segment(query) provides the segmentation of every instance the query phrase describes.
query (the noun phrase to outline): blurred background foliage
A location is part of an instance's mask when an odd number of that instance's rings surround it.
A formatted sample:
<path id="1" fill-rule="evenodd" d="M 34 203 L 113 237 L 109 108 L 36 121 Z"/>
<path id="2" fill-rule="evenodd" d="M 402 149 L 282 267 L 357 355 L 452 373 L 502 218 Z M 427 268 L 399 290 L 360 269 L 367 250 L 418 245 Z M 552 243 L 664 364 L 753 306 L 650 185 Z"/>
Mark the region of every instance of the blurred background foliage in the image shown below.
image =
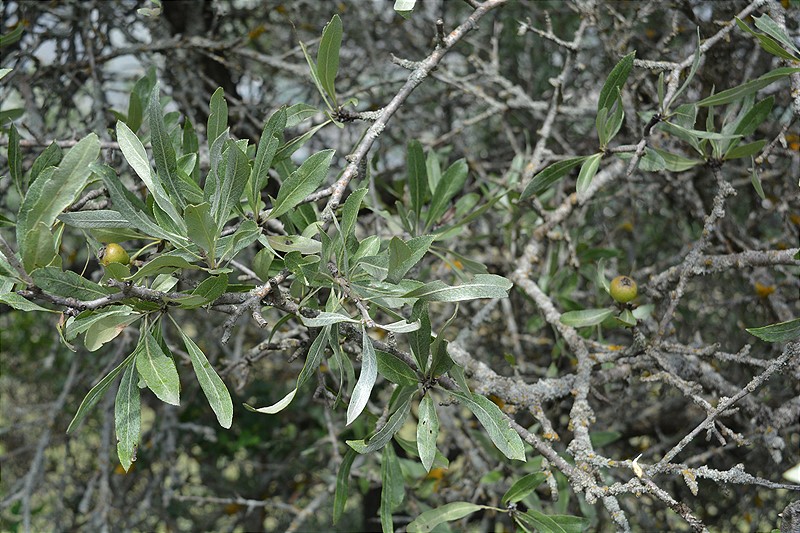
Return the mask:
<path id="1" fill-rule="evenodd" d="M 329 412 L 325 393 L 299 395 L 290 409 L 272 417 L 244 411 L 242 402 L 269 404 L 285 395 L 303 362 L 291 359 L 294 346 L 272 352 L 246 368 L 228 364 L 265 338 L 263 330 L 240 322 L 229 345 L 219 345 L 221 317 L 197 312 L 181 318 L 194 324 L 201 346 L 234 393 L 235 418 L 231 430 L 219 429 L 193 378 L 182 382 L 184 402 L 178 409 L 144 395 L 142 443 L 131 473 L 123 473 L 114 454 L 113 395 L 107 396 L 77 434 L 66 437 L 65 428 L 87 390 L 137 342 L 130 332 L 99 352 L 70 351 L 58 342 L 58 316 L 20 313 L 0 304 L 2 342 L 0 480 L 2 530 L 109 531 L 331 531 L 331 495 L 344 439 L 361 437 L 367 429 L 363 419 L 344 431 L 342 411 Z M 110 143 L 116 111 L 124 111 L 134 82 L 154 67 L 170 111 L 179 111 L 201 130 L 207 119 L 209 96 L 220 86 L 226 90 L 233 136 L 257 140 L 265 119 L 281 105 L 302 102 L 321 106 L 298 41 L 315 48 L 322 26 L 337 12 L 345 25 L 337 90 L 343 100 L 355 96 L 359 111 L 380 109 L 396 92 L 409 74 L 391 59 L 420 60 L 436 45 L 435 20 L 442 18 L 447 32 L 472 12 L 468 2 L 423 0 L 407 20 L 395 13 L 389 0 L 342 1 L 176 0 L 157 4 L 135 0 L 3 1 L 3 34 L 22 26 L 22 38 L 2 49 L 2 66 L 16 69 L 2 84 L 2 110 L 10 110 L 22 135 L 26 165 L 53 139 L 74 140 L 93 130 Z M 565 48 L 526 29 L 552 27 L 553 33 L 568 42 L 584 17 L 591 23 L 564 89 L 545 160 L 596 152 L 595 107 L 601 85 L 620 57 L 635 49 L 639 60 L 682 61 L 693 53 L 697 31 L 709 37 L 745 6 L 746 2 L 577 2 L 517 0 L 492 13 L 412 95 L 370 152 L 371 198 L 391 219 L 404 195 L 406 142 L 418 138 L 428 152 L 436 152 L 442 166 L 465 157 L 471 172 L 463 194 L 477 193 L 482 201 L 503 196 L 448 247 L 462 256 L 484 263 L 491 272 L 508 275 L 540 217 L 537 210 L 516 202 L 525 164 L 551 105 L 552 78 L 561 74 Z M 638 171 L 600 192 L 554 232 L 532 277 L 565 310 L 606 306 L 610 299 L 594 280 L 598 261 L 605 258 L 607 271 L 632 275 L 645 287 L 649 278 L 680 262 L 700 233 L 714 194 L 714 177 L 702 166 L 680 173 Z M 700 351 L 713 345 L 722 352 L 738 352 L 747 342 L 766 360 L 779 348 L 756 342 L 743 329 L 800 316 L 796 267 L 754 267 L 692 279 L 675 317 L 674 341 Z M 747 161 L 732 162 L 723 170 L 737 190 L 709 254 L 797 247 L 800 224 L 800 139 L 786 84 L 775 84 L 763 92 L 776 96 L 775 107 L 755 138 L 774 139 L 786 123 L 785 137 L 759 169 L 766 200 L 751 188 Z M 485 436 L 457 406 L 446 407 L 441 446 L 451 467 L 426 474 L 415 459 L 398 453 L 411 495 L 395 517 L 397 526 L 428 508 L 455 499 L 495 502 L 519 475 L 487 448 L 474 448 Z M 516 291 L 509 302 L 488 310 L 483 300 L 464 308 L 452 332 L 469 329 L 471 316 L 484 311 L 488 317 L 470 337 L 470 351 L 500 374 L 528 381 L 573 372 L 574 360 L 528 298 Z M 635 379 L 599 385 L 592 403 L 608 441 L 602 452 L 625 459 L 645 450 L 666 449 L 701 420 L 704 413 L 673 389 Z M 763 531 L 775 526 L 775 515 L 790 499 L 784 492 L 702 482 L 696 497 L 679 478 L 662 484 L 678 501 L 691 500 L 699 516 L 718 531 Z M 726 41 L 711 49 L 685 99 L 693 101 L 776 68 L 778 61 L 735 30 Z M 703 441 L 688 450 L 721 470 L 745 462 L 749 472 L 771 480 L 800 459 L 800 422 L 780 429 L 787 446 L 779 465 L 762 446 L 719 446 L 706 454 Z M 380 469 L 375 456 L 356 459 L 347 511 L 335 531 L 379 530 Z M 657 104 L 656 73 L 636 68 L 623 95 L 627 117 L 618 139 L 635 144 Z M 322 129 L 297 155 L 335 147 L 334 168 L 340 168 L 365 128 L 358 122 Z M 575 496 L 561 478 L 562 498 L 554 504 L 545 493 L 532 497 L 547 511 L 587 516 L 593 530 L 610 530 L 610 518 Z M 687 528 L 675 515 L 648 497 L 623 501 L 643 531 Z M 775 408 L 800 394 L 797 368 L 771 381 L 759 400 Z M 65 267 L 79 272 L 98 268 L 80 235 L 64 240 Z M 511 531 L 509 517 L 477 513 L 470 525 L 477 531 Z M 540 198 L 536 209 L 551 210 L 575 190 L 571 177 Z M 747 383 L 753 369 L 714 361 L 715 369 L 732 383 Z M 566 436 L 570 398 L 545 407 Z M 448 273 L 451 266 L 433 255 L 422 266 L 429 278 Z M 688 156 L 687 147 L 656 131 L 652 144 Z M 629 344 L 629 331 L 603 328 L 602 343 Z M 749 435 L 752 412 L 743 412 L 729 419 L 732 428 Z M 4 210 L 15 211 L 18 199 L 6 180 L 1 182 Z M 787 2 L 787 27 L 797 33 L 798 7 Z M 389 232 L 379 216 L 364 231 Z M 103 150 L 107 163 L 121 164 L 119 152 Z M 309 340 L 283 325 L 280 337 Z M 384 385 L 375 404 L 384 405 L 392 391 Z M 434 319 L 434 330 L 450 316 L 445 307 Z M 517 413 L 523 426 L 535 423 L 531 415 Z"/>

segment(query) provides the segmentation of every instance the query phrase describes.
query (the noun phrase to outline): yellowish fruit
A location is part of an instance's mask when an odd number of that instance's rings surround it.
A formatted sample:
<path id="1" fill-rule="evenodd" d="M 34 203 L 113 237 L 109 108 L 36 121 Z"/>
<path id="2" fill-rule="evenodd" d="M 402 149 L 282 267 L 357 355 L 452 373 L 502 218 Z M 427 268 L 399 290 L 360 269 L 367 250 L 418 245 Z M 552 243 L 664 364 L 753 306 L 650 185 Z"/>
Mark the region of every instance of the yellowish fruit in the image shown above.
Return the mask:
<path id="1" fill-rule="evenodd" d="M 620 303 L 627 303 L 634 299 L 637 295 L 638 290 L 637 285 L 629 276 L 618 276 L 611 281 L 610 288 L 610 294 L 614 300 Z"/>
<path id="2" fill-rule="evenodd" d="M 129 255 L 123 247 L 116 243 L 109 243 L 105 248 L 100 263 L 105 266 L 111 263 L 129 264 Z"/>

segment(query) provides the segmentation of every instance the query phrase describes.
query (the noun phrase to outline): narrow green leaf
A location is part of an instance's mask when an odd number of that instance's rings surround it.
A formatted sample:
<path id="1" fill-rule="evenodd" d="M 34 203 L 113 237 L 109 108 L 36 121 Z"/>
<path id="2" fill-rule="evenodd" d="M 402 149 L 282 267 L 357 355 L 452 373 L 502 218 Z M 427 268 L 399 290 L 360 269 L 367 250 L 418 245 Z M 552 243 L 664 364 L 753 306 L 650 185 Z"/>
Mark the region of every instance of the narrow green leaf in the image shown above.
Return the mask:
<path id="1" fill-rule="evenodd" d="M 465 376 L 464 368 L 458 365 L 459 364 L 454 364 L 448 371 L 448 373 L 454 380 L 459 387 L 462 392 L 467 393 L 471 392 Z"/>
<path id="2" fill-rule="evenodd" d="M 505 505 L 518 502 L 525 498 L 546 480 L 546 474 L 540 472 L 536 472 L 524 476 L 516 481 L 508 490 L 502 498 L 501 502 Z"/>
<path id="3" fill-rule="evenodd" d="M 222 87 L 218 87 L 213 94 L 210 100 L 208 121 L 207 122 L 207 137 L 209 145 L 213 144 L 227 129 L 228 115 L 228 110 L 227 103 L 224 97 L 224 91 Z"/>
<path id="4" fill-rule="evenodd" d="M 193 368 L 202 389 L 221 426 L 227 429 L 231 427 L 233 415 L 233 408 L 231 396 L 224 383 L 207 359 L 204 353 L 196 344 L 179 326 L 179 331 L 191 360 Z"/>
<path id="5" fill-rule="evenodd" d="M 604 138 L 606 139 L 606 143 L 610 142 L 618 133 L 622 125 L 624 118 L 624 108 L 622 104 L 621 96 L 618 91 L 616 104 L 613 109 L 605 124 Z M 601 144 L 601 148 L 605 146 Z"/>
<path id="6" fill-rule="evenodd" d="M 270 277 L 270 267 L 272 264 L 275 255 L 269 248 L 263 248 L 257 252 L 253 259 L 251 267 L 258 276 L 260 281 L 267 281 Z"/>
<path id="7" fill-rule="evenodd" d="M 255 408 L 246 403 L 243 405 L 247 410 L 264 414 L 275 414 L 283 410 L 290 405 L 298 390 L 296 386 L 280 400 L 272 405 L 261 408 Z"/>
<path id="8" fill-rule="evenodd" d="M 671 106 L 673 102 L 675 102 L 678 97 L 689 85 L 693 79 L 696 73 L 700 63 L 701 55 L 700 45 L 701 39 L 700 40 L 699 26 L 697 29 L 697 39 L 695 48 L 695 52 L 692 65 L 690 69 L 689 73 L 680 88 L 676 91 L 671 100 L 663 110 L 665 110 Z"/>
<path id="9" fill-rule="evenodd" d="M 360 242 L 357 250 L 353 255 L 352 259 L 355 261 L 370 256 L 374 256 L 379 253 L 381 240 L 378 235 L 372 235 L 367 237 Z M 388 269 L 388 258 L 387 258 L 386 264 Z"/>
<path id="10" fill-rule="evenodd" d="M 427 301 L 434 301 L 453 302 L 484 298 L 506 298 L 510 289 L 513 285 L 510 281 L 503 277 L 491 274 L 479 274 L 471 281 L 466 282 L 458 286 L 449 286 L 439 280 L 430 283 L 404 294 L 402 298 L 417 298 Z"/>
<path id="11" fill-rule="evenodd" d="M 184 215 L 188 238 L 202 249 L 208 253 L 210 263 L 214 264 L 216 248 L 216 242 L 219 235 L 219 230 L 215 221 L 211 213 L 211 205 L 207 202 L 197 205 L 190 205 L 185 208 Z"/>
<path id="12" fill-rule="evenodd" d="M 385 425 L 370 438 L 361 440 L 349 440 L 345 442 L 357 452 L 361 454 L 366 454 L 383 448 L 402 427 L 410 411 L 410 402 L 411 396 L 409 395 L 390 416 Z"/>
<path id="13" fill-rule="evenodd" d="M 694 129 L 684 128 L 674 123 L 662 122 L 658 125 L 663 126 L 669 125 L 671 127 L 667 130 L 670 133 L 676 134 L 676 130 L 681 132 L 685 135 L 697 139 L 705 139 L 717 141 L 734 140 L 742 137 L 742 135 L 736 134 L 725 134 Z"/>
<path id="14" fill-rule="evenodd" d="M 136 450 L 140 439 L 141 417 L 140 393 L 138 385 L 138 376 L 134 365 L 128 365 L 120 383 L 115 402 L 115 429 L 117 441 L 117 450 L 121 465 L 126 472 L 130 469 L 131 464 L 136 458 Z"/>
<path id="15" fill-rule="evenodd" d="M 392 516 L 393 509 L 400 505 L 403 501 L 405 492 L 404 481 L 398 460 L 393 448 L 390 445 L 383 448 L 381 460 L 381 480 L 382 486 L 379 513 L 383 533 L 394 533 L 394 526 Z"/>
<path id="16" fill-rule="evenodd" d="M 324 27 L 317 56 L 316 66 L 320 84 L 329 96 L 335 107 L 337 103 L 335 89 L 335 79 L 338 72 L 339 64 L 339 55 L 342 39 L 343 30 L 341 20 L 338 15 L 333 15 L 332 20 Z"/>
<path id="17" fill-rule="evenodd" d="M 681 172 L 689 169 L 704 163 L 704 160 L 695 159 L 691 159 L 656 148 L 651 149 L 660 156 L 665 164 L 666 169 L 672 172 Z"/>
<path id="18" fill-rule="evenodd" d="M 452 314 L 439 331 L 433 344 L 431 350 L 432 355 L 431 366 L 429 370 L 426 374 L 430 377 L 437 377 L 446 373 L 453 364 L 454 364 L 447 351 L 447 342 L 445 339 L 445 332 L 453 323 L 458 315 L 459 305 L 457 304 L 454 309 Z"/>
<path id="19" fill-rule="evenodd" d="M 104 165 L 99 169 L 105 185 L 109 192 L 115 210 L 129 222 L 130 226 L 140 231 L 146 235 L 179 244 L 188 244 L 188 240 L 181 236 L 163 229 L 150 218 L 143 210 L 140 201 L 124 187 L 113 169 Z"/>
<path id="20" fill-rule="evenodd" d="M 60 314 L 60 311 L 48 309 L 38 305 L 15 293 L 11 292 L 0 295 L 0 301 L 14 309 L 26 312 L 47 312 Z"/>
<path id="21" fill-rule="evenodd" d="M 209 171 L 206 177 L 203 189 L 204 199 L 210 202 L 218 186 L 221 179 L 221 175 L 224 174 L 225 161 L 222 157 L 223 149 L 227 144 L 228 139 L 227 130 L 226 132 L 218 136 L 216 140 L 209 146 Z"/>
<path id="22" fill-rule="evenodd" d="M 137 281 L 145 277 L 152 277 L 161 274 L 171 274 L 177 270 L 196 269 L 200 267 L 191 264 L 181 257 L 173 255 L 159 255 L 159 256 L 147 262 L 134 274 L 126 281 Z"/>
<path id="23" fill-rule="evenodd" d="M 359 455 L 352 448 L 348 448 L 343 457 L 337 474 L 336 487 L 334 496 L 333 511 L 333 525 L 338 522 L 342 515 L 347 501 L 349 488 L 349 480 L 350 470 L 354 460 Z"/>
<path id="24" fill-rule="evenodd" d="M 282 252 L 289 252 L 296 251 L 304 255 L 315 254 L 319 254 L 321 250 L 321 243 L 314 239 L 297 235 L 292 235 L 288 236 L 267 236 L 267 242 L 275 251 Z"/>
<path id="25" fill-rule="evenodd" d="M 256 213 L 262 190 L 268 183 L 268 172 L 280 144 L 283 131 L 288 125 L 287 114 L 287 109 L 283 107 L 272 115 L 263 128 L 249 180 L 250 185 L 249 198 L 253 212 Z"/>
<path id="26" fill-rule="evenodd" d="M 614 314 L 614 309 L 604 308 L 601 309 L 590 309 L 566 312 L 561 315 L 560 320 L 563 324 L 573 327 L 587 327 L 596 325 L 601 323 L 607 318 Z"/>
<path id="27" fill-rule="evenodd" d="M 201 282 L 186 299 L 197 300 L 193 303 L 184 302 L 184 300 L 177 300 L 183 309 L 194 309 L 211 303 L 224 294 L 228 286 L 228 276 L 226 272 L 215 276 L 210 276 Z"/>
<path id="28" fill-rule="evenodd" d="M 457 194 L 462 191 L 468 176 L 468 166 L 465 159 L 459 159 L 450 166 L 438 181 L 431 198 L 431 202 L 427 212 L 425 224 L 425 232 L 446 213 L 451 199 Z"/>
<path id="29" fill-rule="evenodd" d="M 639 161 L 638 168 L 644 171 L 651 172 L 658 172 L 666 169 L 666 162 L 660 155 L 660 154 L 649 147 L 647 147 L 644 154 Z"/>
<path id="30" fill-rule="evenodd" d="M 751 156 L 751 183 L 759 196 L 762 200 L 766 199 L 760 179 L 758 175 L 755 163 Z"/>
<path id="31" fill-rule="evenodd" d="M 623 324 L 626 327 L 632 327 L 637 324 L 637 320 L 633 315 L 630 309 L 624 309 L 616 318 L 616 320 Z"/>
<path id="32" fill-rule="evenodd" d="M 752 156 L 762 150 L 767 141 L 763 139 L 758 141 L 737 146 L 731 148 L 725 153 L 724 158 L 726 160 L 730 160 Z"/>
<path id="33" fill-rule="evenodd" d="M 430 349 L 432 330 L 428 310 L 428 303 L 424 300 L 420 299 L 413 306 L 411 320 L 419 320 L 421 325 L 420 329 L 412 333 L 408 336 L 409 344 L 412 352 L 416 360 L 419 370 L 425 372 L 427 368 L 430 353 Z"/>
<path id="34" fill-rule="evenodd" d="M 292 128 L 319 113 L 320 113 L 320 110 L 313 106 L 303 103 L 298 103 L 286 108 L 286 121 L 285 128 Z"/>
<path id="35" fill-rule="evenodd" d="M 622 433 L 615 431 L 599 431 L 590 433 L 590 436 L 592 447 L 596 449 L 600 448 L 617 441 L 622 437 Z"/>
<path id="36" fill-rule="evenodd" d="M 576 188 L 579 195 L 585 193 L 598 170 L 600 161 L 604 155 L 601 153 L 597 153 L 586 159 L 581 167 L 577 181 Z"/>
<path id="37" fill-rule="evenodd" d="M 800 55 L 800 51 L 794 44 L 782 27 L 777 24 L 770 16 L 765 13 L 759 17 L 753 17 L 753 21 L 755 22 L 757 28 L 775 39 L 796 54 Z"/>
<path id="38" fill-rule="evenodd" d="M 316 317 L 306 317 L 301 315 L 300 318 L 304 325 L 308 327 L 321 327 L 344 322 L 355 323 L 359 323 L 359 321 L 341 313 L 325 312 L 320 312 Z"/>
<path id="39" fill-rule="evenodd" d="M 632 314 L 635 319 L 642 320 L 652 315 L 655 308 L 654 304 L 644 304 L 646 305 L 641 305 L 637 307 L 633 310 Z"/>
<path id="40" fill-rule="evenodd" d="M 323 128 L 332 121 L 328 120 L 313 127 L 304 133 L 288 141 L 280 146 L 274 158 L 274 163 L 280 163 L 287 159 L 309 141 L 319 130 Z"/>
<path id="41" fill-rule="evenodd" d="M 447 391 L 472 411 L 486 430 L 495 445 L 508 459 L 525 460 L 524 444 L 518 434 L 510 427 L 508 418 L 502 413 L 497 405 L 485 397 L 477 394 L 467 394 L 455 391 Z"/>
<path id="42" fill-rule="evenodd" d="M 57 257 L 55 245 L 55 239 L 49 228 L 45 223 L 40 221 L 35 224 L 30 230 L 25 233 L 23 238 L 19 241 L 22 263 L 26 271 L 30 272 L 40 267 L 50 265 Z"/>
<path id="43" fill-rule="evenodd" d="M 521 201 L 525 200 L 535 195 L 539 195 L 548 189 L 550 186 L 563 177 L 573 168 L 583 163 L 589 156 L 581 156 L 562 160 L 550 165 L 535 175 L 524 189 L 519 199 Z"/>
<path id="44" fill-rule="evenodd" d="M 460 519 L 479 510 L 487 508 L 486 506 L 479 505 L 468 502 L 452 502 L 424 512 L 408 525 L 406 529 L 409 533 L 426 533 L 431 531 L 440 524 Z"/>
<path id="45" fill-rule="evenodd" d="M 118 121 L 116 125 L 117 137 L 121 151 L 126 160 L 149 190 L 158 206 L 182 229 L 182 220 L 171 201 L 158 176 L 154 176 L 144 146 L 136 135 L 124 122 Z"/>
<path id="46" fill-rule="evenodd" d="M 330 326 L 325 326 L 319 333 L 309 349 L 303 369 L 298 377 L 296 387 L 283 398 L 274 404 L 261 408 L 254 408 L 246 404 L 245 407 L 249 410 L 266 414 L 274 414 L 280 412 L 290 404 L 299 388 L 303 386 L 310 378 L 316 370 L 322 361 L 331 331 Z"/>
<path id="47" fill-rule="evenodd" d="M 261 229 L 255 221 L 246 218 L 241 224 L 234 234 L 219 238 L 217 244 L 217 253 L 223 262 L 233 259 L 243 250 L 255 242 L 261 235 Z"/>
<path id="48" fill-rule="evenodd" d="M 634 51 L 622 58 L 612 70 L 601 91 L 598 102 L 598 110 L 605 108 L 610 110 L 617 96 L 617 91 L 620 90 L 625 83 L 632 69 L 636 52 Z"/>
<path id="49" fill-rule="evenodd" d="M 0 48 L 7 46 L 16 42 L 21 38 L 25 30 L 26 25 L 22 23 L 18 23 L 12 30 L 6 33 L 0 35 Z M 9 71 L 12 69 L 8 69 Z"/>
<path id="50" fill-rule="evenodd" d="M 409 333 L 420 329 L 421 325 L 419 321 L 411 322 L 401 319 L 401 320 L 388 324 L 380 324 L 376 323 L 375 327 L 388 331 L 395 333 Z"/>
<path id="51" fill-rule="evenodd" d="M 184 121 L 184 126 L 182 136 L 182 148 L 183 158 L 194 154 L 196 163 L 199 151 L 199 141 L 192 122 L 187 116 Z M 190 177 L 194 183 L 199 183 L 199 165 L 195 164 L 190 173 Z"/>
<path id="52" fill-rule="evenodd" d="M 167 404 L 179 405 L 180 380 L 174 362 L 171 357 L 167 356 L 151 332 L 145 330 L 136 351 L 136 367 L 143 380 L 155 395 Z"/>
<path id="53" fill-rule="evenodd" d="M 129 101 L 129 109 L 126 122 L 131 129 L 135 132 L 140 128 L 144 117 L 143 114 L 157 80 L 155 66 L 151 66 L 147 71 L 145 75 L 138 79 L 134 85 L 132 95 L 135 95 L 135 103 L 133 96 Z"/>
<path id="54" fill-rule="evenodd" d="M 397 237 L 393 237 L 389 245 L 389 257 L 388 274 L 386 280 L 391 283 L 398 283 L 409 270 L 420 261 L 427 252 L 435 238 L 433 235 L 422 235 L 414 238 L 405 243 Z"/>
<path id="55" fill-rule="evenodd" d="M 747 332 L 767 342 L 788 342 L 800 337 L 800 317 L 789 321 L 773 324 L 766 326 L 754 328 L 746 328 Z"/>
<path id="56" fill-rule="evenodd" d="M 408 245 L 398 237 L 393 237 L 389 244 L 389 257 L 387 281 L 394 283 L 399 282 L 405 272 L 401 272 L 399 276 L 397 276 L 399 270 L 402 264 L 410 258 L 412 252 Z"/>
<path id="57" fill-rule="evenodd" d="M 798 58 L 788 52 L 774 39 L 767 35 L 756 32 L 738 18 L 736 18 L 736 22 L 739 28 L 749 33 L 758 39 L 760 46 L 769 53 L 778 57 L 791 61 L 798 61 Z M 778 29 L 774 36 L 787 47 L 797 50 L 774 22 L 766 14 L 765 16 L 773 26 L 769 29 Z M 758 19 L 756 19 L 756 26 L 763 30 L 771 24 L 762 22 L 760 27 Z M 771 32 L 766 32 L 772 34 Z"/>
<path id="58" fill-rule="evenodd" d="M 57 216 L 76 199 L 77 195 L 84 189 L 92 172 L 90 165 L 97 159 L 100 151 L 100 143 L 96 134 L 92 133 L 82 139 L 68 151 L 59 165 L 53 169 L 47 179 L 38 179 L 32 183 L 20 207 L 17 222 L 17 240 L 21 247 L 25 240 L 25 235 L 41 222 L 48 229 L 55 221 Z M 25 257 L 25 252 L 21 250 L 21 256 Z"/>
<path id="59" fill-rule="evenodd" d="M 526 512 L 517 514 L 517 519 L 534 527 L 541 533 L 582 533 L 589 526 L 589 520 L 585 518 L 565 515 L 546 515 L 539 511 L 532 509 Z"/>
<path id="60" fill-rule="evenodd" d="M 752 80 L 743 84 L 708 97 L 696 104 L 701 107 L 724 104 L 736 101 L 765 87 L 781 79 L 789 76 L 800 71 L 800 67 L 783 67 L 771 71 L 754 80 Z"/>
<path id="61" fill-rule="evenodd" d="M 116 228 L 129 228 L 132 224 L 117 211 L 112 210 L 102 209 L 103 210 L 80 211 L 64 213 L 58 216 L 59 220 L 70 226 L 83 229 Z"/>
<path id="62" fill-rule="evenodd" d="M 97 320 L 92 322 L 86 329 L 86 333 L 84 343 L 88 351 L 93 352 L 99 349 L 105 344 L 109 342 L 118 336 L 131 324 L 140 318 L 140 314 L 134 314 L 131 310 L 121 313 L 105 313 Z"/>
<path id="63" fill-rule="evenodd" d="M 608 118 L 609 112 L 609 108 L 603 108 L 598 110 L 596 117 L 595 122 L 596 131 L 598 135 L 599 144 L 601 149 L 605 149 L 607 145 L 609 140 L 606 135 L 606 125 Z"/>
<path id="64" fill-rule="evenodd" d="M 315 61 L 310 56 L 304 42 L 299 42 L 301 49 L 309 67 L 312 80 L 317 88 L 318 91 L 329 110 L 334 110 L 333 106 L 329 100 L 327 95 L 327 91 L 322 86 Z"/>
<path id="65" fill-rule="evenodd" d="M 31 275 L 37 287 L 50 294 L 66 297 L 72 297 L 81 300 L 91 300 L 103 297 L 117 291 L 91 281 L 72 271 L 63 271 L 57 267 L 44 267 L 33 271 Z"/>
<path id="66" fill-rule="evenodd" d="M 69 341 L 74 340 L 80 334 L 86 331 L 95 323 L 102 320 L 106 317 L 111 316 L 130 316 L 133 312 L 129 306 L 115 306 L 111 308 L 105 308 L 99 311 L 84 311 L 72 321 L 68 321 L 65 330 L 65 336 Z"/>
<path id="67" fill-rule="evenodd" d="M 431 194 L 435 192 L 442 177 L 441 167 L 439 157 L 435 150 L 430 150 L 426 159 L 426 170 L 428 178 L 428 187 Z"/>
<path id="68" fill-rule="evenodd" d="M 151 133 L 151 144 L 157 175 L 162 185 L 172 202 L 175 202 L 181 211 L 185 206 L 185 202 L 178 189 L 177 162 L 176 154 L 171 139 L 167 130 L 161 108 L 159 96 L 160 90 L 158 83 L 156 83 L 151 94 L 149 109 L 149 122 Z"/>
<path id="69" fill-rule="evenodd" d="M 239 204 L 250 174 L 249 160 L 234 142 L 228 141 L 225 171 L 221 177 L 220 181 L 211 198 L 211 213 L 215 221 L 218 232 L 222 229 L 232 209 Z"/>
<path id="70" fill-rule="evenodd" d="M 37 157 L 32 166 L 30 172 L 30 183 L 33 183 L 46 168 L 58 166 L 62 159 L 63 155 L 61 148 L 54 141 Z"/>
<path id="71" fill-rule="evenodd" d="M 408 180 L 411 210 L 415 215 L 414 223 L 417 224 L 420 220 L 421 209 L 426 200 L 426 194 L 428 191 L 428 182 L 425 157 L 420 143 L 416 140 L 412 140 L 408 141 L 407 154 Z"/>
<path id="72" fill-rule="evenodd" d="M 364 198 L 368 192 L 368 188 L 361 188 L 354 191 L 349 195 L 342 208 L 342 215 L 341 230 L 344 240 L 355 234 L 354 233 L 359 210 Z"/>
<path id="73" fill-rule="evenodd" d="M 366 327 L 362 325 L 362 352 L 361 371 L 349 403 L 347 413 L 346 425 L 350 425 L 359 416 L 366 406 L 377 377 L 377 358 L 374 347 L 370 338 L 367 333 Z"/>
<path id="74" fill-rule="evenodd" d="M 311 156 L 294 172 L 287 179 L 282 185 L 277 198 L 268 217 L 274 219 L 284 214 L 298 205 L 307 196 L 316 190 L 326 178 L 335 150 L 328 149 L 317 153 Z"/>
<path id="75" fill-rule="evenodd" d="M 90 390 L 84 398 L 66 431 L 67 434 L 71 433 L 79 425 L 89 412 L 99 401 L 107 391 L 114 380 L 125 368 L 133 362 L 136 354 L 136 350 L 131 354 L 116 367 L 104 377 L 93 387 Z"/>
<path id="76" fill-rule="evenodd" d="M 12 123 L 9 129 L 8 151 L 7 153 L 9 169 L 9 173 L 17 188 L 20 192 L 24 190 L 24 178 L 22 168 L 22 158 L 19 145 L 20 137 L 14 124 Z"/>
<path id="77" fill-rule="evenodd" d="M 395 0 L 393 8 L 397 13 L 406 18 L 412 13 L 415 6 L 417 0 Z"/>
<path id="78" fill-rule="evenodd" d="M 768 36 L 760 34 L 755 34 L 761 47 L 766 51 L 771 54 L 782 59 L 793 62 L 799 61 L 799 59 L 794 55 L 788 52 L 777 42 Z"/>
<path id="79" fill-rule="evenodd" d="M 796 54 L 800 55 L 800 51 L 794 44 L 785 32 L 783 28 L 776 23 L 768 14 L 763 14 L 759 17 L 753 17 L 756 27 L 777 40 Z"/>
<path id="80" fill-rule="evenodd" d="M 772 109 L 774 102 L 774 97 L 770 96 L 754 105 L 737 123 L 733 133 L 738 135 L 747 136 L 755 132 L 758 127 L 769 115 Z"/>
<path id="81" fill-rule="evenodd" d="M 684 128 L 693 129 L 697 121 L 697 116 L 698 112 L 697 105 L 693 103 L 683 104 L 679 106 L 666 118 L 675 124 Z"/>
<path id="82" fill-rule="evenodd" d="M 14 121 L 22 117 L 25 113 L 25 108 L 11 108 L 9 109 L 0 110 L 0 126 L 4 126 L 6 122 Z M 4 70 L 11 70 L 9 69 L 0 69 L 0 74 Z"/>
<path id="83" fill-rule="evenodd" d="M 153 216 L 157 224 L 164 230 L 172 234 L 184 236 L 186 235 L 186 231 L 184 227 L 184 222 L 182 218 L 176 219 L 164 212 L 157 204 L 153 204 L 152 207 Z"/>
<path id="84" fill-rule="evenodd" d="M 436 443 L 439 431 L 439 422 L 435 407 L 435 403 L 429 394 L 426 394 L 420 402 L 418 411 L 419 421 L 417 427 L 417 446 L 420 459 L 426 471 L 430 472 L 436 453 Z"/>
<path id="85" fill-rule="evenodd" d="M 392 382 L 401 385 L 411 387 L 419 384 L 419 379 L 413 369 L 403 361 L 388 353 L 380 350 L 376 350 L 377 360 L 377 368 L 380 375 Z"/>
<path id="86" fill-rule="evenodd" d="M 125 118 L 125 122 L 130 129 L 135 132 L 140 128 L 143 121 L 143 117 L 144 107 L 142 101 L 136 93 L 132 92 L 129 98 L 128 112 Z"/>

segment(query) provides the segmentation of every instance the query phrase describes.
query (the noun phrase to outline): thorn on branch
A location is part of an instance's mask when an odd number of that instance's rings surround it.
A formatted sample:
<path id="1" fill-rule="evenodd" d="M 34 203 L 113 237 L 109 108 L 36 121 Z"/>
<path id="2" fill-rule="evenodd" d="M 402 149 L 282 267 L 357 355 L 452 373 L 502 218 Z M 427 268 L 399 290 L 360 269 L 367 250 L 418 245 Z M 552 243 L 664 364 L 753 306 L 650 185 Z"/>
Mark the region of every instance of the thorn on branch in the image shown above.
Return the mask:
<path id="1" fill-rule="evenodd" d="M 662 119 L 662 117 L 659 113 L 655 113 L 644 128 L 643 133 L 643 137 L 649 137 L 651 133 L 652 128 L 656 126 Z"/>
<path id="2" fill-rule="evenodd" d="M 399 66 L 408 70 L 415 70 L 420 67 L 421 62 L 400 58 L 391 53 L 391 62 Z"/>
<path id="3" fill-rule="evenodd" d="M 441 18 L 436 20 L 437 42 L 436 48 L 441 48 L 446 45 L 445 40 L 444 26 L 444 22 Z"/>

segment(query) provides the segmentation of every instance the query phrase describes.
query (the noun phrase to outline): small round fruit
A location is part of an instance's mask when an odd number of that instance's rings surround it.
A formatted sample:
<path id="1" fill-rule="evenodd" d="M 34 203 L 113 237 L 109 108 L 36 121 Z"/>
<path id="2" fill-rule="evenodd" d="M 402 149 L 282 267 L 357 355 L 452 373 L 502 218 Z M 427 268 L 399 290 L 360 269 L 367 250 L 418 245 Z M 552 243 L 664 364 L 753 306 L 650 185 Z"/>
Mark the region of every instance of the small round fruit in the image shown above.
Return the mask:
<path id="1" fill-rule="evenodd" d="M 627 276 L 618 276 L 611 281 L 610 288 L 610 294 L 614 300 L 620 303 L 627 303 L 634 299 L 637 295 L 637 286 L 633 279 Z"/>
<path id="2" fill-rule="evenodd" d="M 123 247 L 116 243 L 109 243 L 105 248 L 100 263 L 105 266 L 109 265 L 111 263 L 119 263 L 125 265 L 129 263 L 129 255 Z"/>

